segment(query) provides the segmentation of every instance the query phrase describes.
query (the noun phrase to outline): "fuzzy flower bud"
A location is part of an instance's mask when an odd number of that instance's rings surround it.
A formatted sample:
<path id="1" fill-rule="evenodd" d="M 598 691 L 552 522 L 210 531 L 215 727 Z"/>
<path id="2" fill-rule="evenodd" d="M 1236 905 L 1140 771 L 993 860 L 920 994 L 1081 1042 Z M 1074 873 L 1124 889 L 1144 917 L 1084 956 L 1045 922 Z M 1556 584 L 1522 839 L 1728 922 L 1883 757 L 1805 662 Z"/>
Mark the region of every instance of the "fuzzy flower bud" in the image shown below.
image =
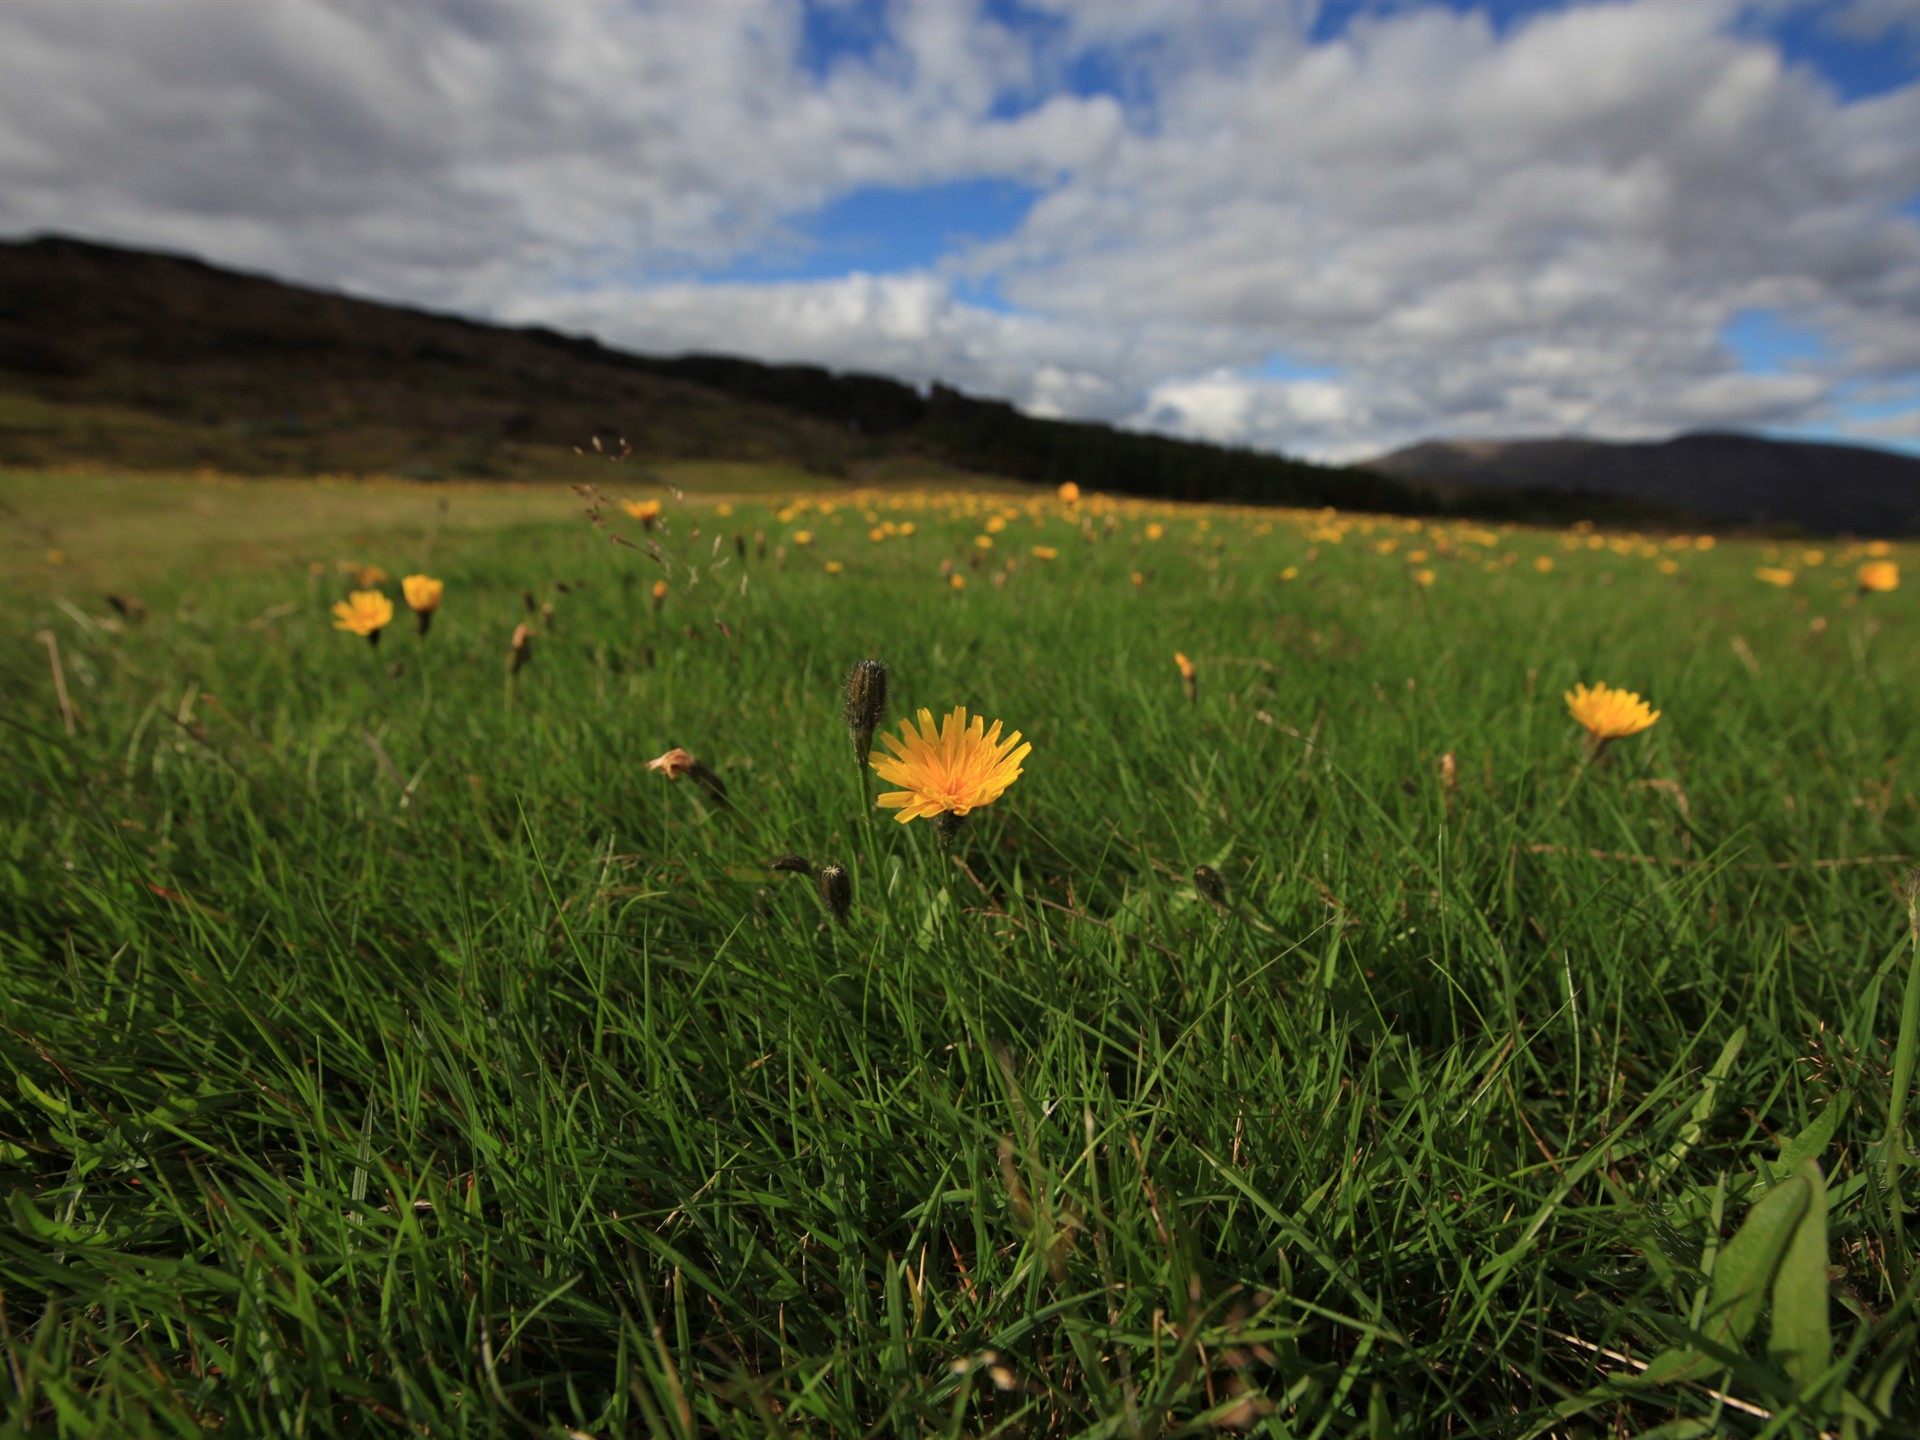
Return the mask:
<path id="1" fill-rule="evenodd" d="M 884 720 L 888 696 L 889 675 L 885 664 L 872 658 L 855 662 L 845 682 L 844 717 L 852 743 L 860 764 L 865 767 L 870 755 L 874 736 Z"/>
<path id="2" fill-rule="evenodd" d="M 828 863 L 818 873 L 818 883 L 822 902 L 832 917 L 841 924 L 847 923 L 853 901 L 853 888 L 850 874 L 844 867 L 836 863 Z"/>

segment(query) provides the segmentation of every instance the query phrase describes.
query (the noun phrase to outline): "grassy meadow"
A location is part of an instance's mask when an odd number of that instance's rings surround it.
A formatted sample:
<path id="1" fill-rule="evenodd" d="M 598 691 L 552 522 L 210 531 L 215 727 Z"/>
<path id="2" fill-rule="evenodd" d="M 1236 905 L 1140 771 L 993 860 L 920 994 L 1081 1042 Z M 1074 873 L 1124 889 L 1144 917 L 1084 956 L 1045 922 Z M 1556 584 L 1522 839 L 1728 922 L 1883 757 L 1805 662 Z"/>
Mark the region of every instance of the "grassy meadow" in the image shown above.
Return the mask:
<path id="1" fill-rule="evenodd" d="M 764 475 L 675 473 L 684 494 L 610 466 L 604 492 L 1 474 L 0 819 L 0 1390 L 7 1433 L 79 1436 L 1195 1435 L 1347 1436 L 1912 1435 L 1919 1283 L 1905 1133 L 1920 1008 L 1909 876 L 1920 850 L 1920 560 L 1911 547 L 1566 531 L 906 487 L 810 495 Z M 844 723 L 843 678 L 866 657 L 890 669 L 888 722 L 963 705 L 1031 741 L 1023 775 L 952 838 L 875 808 Z M 1594 753 L 1561 697 L 1580 681 L 1639 691 L 1659 721 Z M 334 627 L 330 606 L 369 585 L 398 607 L 377 645 Z M 839 920 L 789 855 L 850 872 L 853 903 Z M 399 580 L 420 571 L 446 582 L 429 634 L 417 634 Z M 1855 577 L 1875 559 L 1905 568 L 1904 586 L 1865 594 Z M 704 772 L 648 765 L 683 747 Z M 663 502 L 649 528 L 624 501 Z"/>

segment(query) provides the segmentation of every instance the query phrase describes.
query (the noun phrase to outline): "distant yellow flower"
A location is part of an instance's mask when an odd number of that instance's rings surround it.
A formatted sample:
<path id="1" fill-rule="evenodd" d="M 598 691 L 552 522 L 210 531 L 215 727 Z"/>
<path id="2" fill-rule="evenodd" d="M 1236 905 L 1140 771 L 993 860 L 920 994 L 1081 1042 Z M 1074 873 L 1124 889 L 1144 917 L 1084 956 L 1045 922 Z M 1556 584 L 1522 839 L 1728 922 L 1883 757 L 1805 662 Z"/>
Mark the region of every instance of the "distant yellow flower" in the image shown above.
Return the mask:
<path id="1" fill-rule="evenodd" d="M 974 545 L 981 550 L 991 549 L 994 544 L 993 538 L 986 534 L 979 534 L 974 539 Z"/>
<path id="2" fill-rule="evenodd" d="M 404 597 L 409 607 L 417 613 L 430 613 L 438 608 L 444 591 L 444 582 L 423 574 L 405 576 L 402 582 Z"/>
<path id="3" fill-rule="evenodd" d="M 377 645 L 379 632 L 393 619 L 394 610 L 391 601 L 382 593 L 372 590 L 352 591 L 348 600 L 336 603 L 331 609 L 336 617 L 335 628 L 366 637 Z"/>
<path id="4" fill-rule="evenodd" d="M 1653 726 L 1662 712 L 1651 710 L 1638 694 L 1598 684 L 1592 687 L 1580 684 L 1563 696 L 1573 718 L 1584 727 L 1595 742 L 1602 743 L 1634 734 Z"/>
<path id="5" fill-rule="evenodd" d="M 1412 572 L 1412 577 L 1415 582 L 1423 587 L 1429 587 L 1435 583 L 1435 572 L 1430 569 L 1419 569 Z"/>
<path id="6" fill-rule="evenodd" d="M 899 526 L 898 533 L 901 537 L 911 537 L 915 532 L 915 527 L 914 522 L 904 522 Z"/>
<path id="7" fill-rule="evenodd" d="M 1032 750 L 1017 730 L 1003 741 L 998 719 L 987 729 L 983 716 L 975 715 L 969 725 L 966 707 L 958 706 L 936 726 L 931 710 L 923 708 L 918 712 L 918 730 L 912 720 L 901 721 L 901 738 L 883 732 L 880 738 L 893 755 L 872 757 L 870 764 L 882 779 L 903 788 L 877 796 L 877 807 L 898 810 L 898 822 L 950 814 L 959 818 L 997 799 L 1022 772 L 1022 762 Z"/>
<path id="8" fill-rule="evenodd" d="M 875 526 L 869 530 L 869 540 L 877 544 L 883 541 L 887 538 L 887 532 L 883 527 Z"/>
<path id="9" fill-rule="evenodd" d="M 1184 691 L 1189 702 L 1197 698 L 1197 671 L 1190 659 L 1183 653 L 1176 651 L 1173 657 L 1174 662 L 1180 674 Z"/>
<path id="10" fill-rule="evenodd" d="M 989 534 L 997 534 L 1003 531 L 1007 525 L 1004 517 L 996 515 L 988 518 L 984 528 Z"/>
<path id="11" fill-rule="evenodd" d="M 652 608 L 656 613 L 660 610 L 669 591 L 669 585 L 663 578 L 655 581 L 651 589 Z"/>
<path id="12" fill-rule="evenodd" d="M 1299 571 L 1299 567 L 1291 565 L 1283 568 L 1279 575 L 1281 582 L 1290 582 L 1298 577 Z"/>
<path id="13" fill-rule="evenodd" d="M 1867 543 L 1864 547 L 1864 553 L 1871 557 L 1883 558 L 1891 554 L 1891 543 L 1884 540 L 1876 540 Z"/>
<path id="14" fill-rule="evenodd" d="M 815 537 L 810 530 L 801 529 L 795 532 L 792 537 L 793 543 L 797 546 L 804 546 L 812 544 Z"/>
<path id="15" fill-rule="evenodd" d="M 734 506 L 730 503 L 722 502 L 716 506 L 716 514 L 720 517 L 730 517 L 734 512 Z"/>
<path id="16" fill-rule="evenodd" d="M 1038 546 L 1031 547 L 1031 553 L 1035 558 L 1045 561 L 1051 561 L 1057 558 L 1059 553 L 1056 547 Z"/>
<path id="17" fill-rule="evenodd" d="M 391 577 L 385 569 L 377 565 L 368 565 L 359 569 L 357 576 L 357 582 L 361 588 L 369 590 L 389 582 Z"/>
<path id="18" fill-rule="evenodd" d="M 1861 590 L 1880 593 L 1889 592 L 1898 588 L 1900 577 L 1898 564 L 1889 560 L 1874 560 L 1862 565 L 1857 572 L 1856 580 Z"/>
<path id="19" fill-rule="evenodd" d="M 1408 563 L 1416 565 L 1421 564 L 1429 558 L 1428 551 L 1424 549 L 1416 549 L 1409 552 L 1406 557 Z"/>
<path id="20" fill-rule="evenodd" d="M 1144 587 L 1145 579 L 1143 572 L 1137 571 L 1133 571 L 1130 576 L 1131 582 L 1136 589 Z"/>
<path id="21" fill-rule="evenodd" d="M 845 567 L 843 562 L 836 560 L 825 562 L 824 568 L 827 574 L 837 575 L 843 572 Z"/>
<path id="22" fill-rule="evenodd" d="M 1158 522 L 1150 522 L 1145 528 L 1145 536 L 1148 540 L 1155 541 L 1160 540 L 1165 533 L 1163 525 Z"/>
<path id="23" fill-rule="evenodd" d="M 640 521 L 644 528 L 651 529 L 662 513 L 662 504 L 657 498 L 641 501 L 622 501 L 622 508 L 630 518 Z"/>
<path id="24" fill-rule="evenodd" d="M 416 614 L 419 635 L 428 634 L 433 615 L 440 603 L 444 588 L 444 582 L 422 574 L 406 576 L 402 582 L 405 601 Z"/>
<path id="25" fill-rule="evenodd" d="M 1535 558 L 1534 565 L 1536 571 L 1543 574 L 1549 573 L 1555 568 L 1555 562 L 1552 556 L 1542 555 Z"/>
<path id="26" fill-rule="evenodd" d="M 1755 577 L 1768 584 L 1778 587 L 1786 587 L 1795 584 L 1796 574 L 1792 569 L 1771 566 L 1758 568 L 1755 572 Z"/>
<path id="27" fill-rule="evenodd" d="M 952 590 L 961 591 L 966 588 L 967 581 L 965 575 L 958 573 L 954 573 L 949 576 L 949 583 Z"/>
<path id="28" fill-rule="evenodd" d="M 1069 504 L 1075 503 L 1080 499 L 1081 493 L 1080 489 L 1076 483 L 1070 481 L 1062 483 L 1058 488 L 1057 494 L 1060 501 Z"/>

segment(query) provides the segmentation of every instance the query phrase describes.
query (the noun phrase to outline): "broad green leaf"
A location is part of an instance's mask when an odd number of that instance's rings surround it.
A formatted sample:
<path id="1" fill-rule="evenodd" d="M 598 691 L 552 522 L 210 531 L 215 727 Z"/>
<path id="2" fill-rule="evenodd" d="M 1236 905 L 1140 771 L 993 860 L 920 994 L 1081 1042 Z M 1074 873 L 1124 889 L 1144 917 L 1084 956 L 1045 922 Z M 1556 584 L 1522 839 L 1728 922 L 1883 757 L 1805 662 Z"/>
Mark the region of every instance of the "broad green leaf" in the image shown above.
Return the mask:
<path id="1" fill-rule="evenodd" d="M 1714 1338 L 1737 1346 L 1750 1334 L 1762 1311 L 1767 1292 L 1811 1200 L 1811 1187 L 1803 1174 L 1776 1185 L 1751 1208 L 1743 1224 L 1720 1251 L 1711 1274 L 1710 1307 L 1705 1333 Z"/>
<path id="2" fill-rule="evenodd" d="M 1794 1180 L 1805 1185 L 1809 1199 L 1794 1229 L 1773 1284 L 1769 1356 L 1803 1389 L 1826 1370 L 1831 1361 L 1832 1337 L 1829 1320 L 1829 1278 L 1827 1264 L 1826 1197 L 1823 1179 L 1816 1161 L 1804 1160 Z"/>

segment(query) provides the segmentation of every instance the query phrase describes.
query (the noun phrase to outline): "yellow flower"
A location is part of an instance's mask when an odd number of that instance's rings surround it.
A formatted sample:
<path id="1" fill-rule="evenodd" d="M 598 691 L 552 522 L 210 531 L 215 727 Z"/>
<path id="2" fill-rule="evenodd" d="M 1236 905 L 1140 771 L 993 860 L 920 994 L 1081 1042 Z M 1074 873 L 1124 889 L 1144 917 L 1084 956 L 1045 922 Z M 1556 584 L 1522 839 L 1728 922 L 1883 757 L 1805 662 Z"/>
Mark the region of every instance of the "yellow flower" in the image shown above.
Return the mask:
<path id="1" fill-rule="evenodd" d="M 1158 522 L 1150 522 L 1145 528 L 1145 537 L 1151 541 L 1158 541 L 1164 534 L 1164 526 Z"/>
<path id="2" fill-rule="evenodd" d="M 662 511 L 662 504 L 657 498 L 643 501 L 622 501 L 622 508 L 630 518 L 640 521 L 644 527 L 650 529 L 660 516 Z"/>
<path id="3" fill-rule="evenodd" d="M 886 732 L 880 737 L 893 756 L 872 758 L 870 765 L 883 779 L 904 788 L 877 796 L 877 807 L 898 810 L 898 822 L 944 815 L 965 816 L 973 809 L 992 802 L 1022 773 L 1021 763 L 1032 750 L 1017 731 L 1002 741 L 1000 720 L 986 728 L 984 717 L 975 715 L 969 725 L 966 708 L 958 706 L 936 726 L 932 712 L 924 707 L 918 713 L 918 731 L 912 720 L 902 720 L 900 740 Z"/>
<path id="4" fill-rule="evenodd" d="M 1081 494 L 1080 489 L 1076 483 L 1070 481 L 1062 483 L 1058 488 L 1057 493 L 1060 502 L 1072 504 L 1079 500 Z"/>
<path id="5" fill-rule="evenodd" d="M 797 546 L 806 546 L 813 542 L 814 536 L 811 531 L 803 529 L 795 532 L 792 537 L 793 543 Z"/>
<path id="6" fill-rule="evenodd" d="M 1855 576 L 1861 590 L 1880 593 L 1889 592 L 1898 587 L 1900 578 L 1898 564 L 1889 560 L 1875 560 L 1862 565 Z"/>
<path id="7" fill-rule="evenodd" d="M 1778 567 L 1761 567 L 1755 571 L 1756 577 L 1766 583 L 1778 587 L 1787 587 L 1795 583 L 1796 576 L 1794 570 Z"/>
<path id="8" fill-rule="evenodd" d="M 1555 563 L 1551 556 L 1541 555 L 1534 560 L 1534 568 L 1541 574 L 1549 573 L 1554 569 Z"/>
<path id="9" fill-rule="evenodd" d="M 955 591 L 965 590 L 967 582 L 964 574 L 954 573 L 949 576 L 950 587 Z"/>
<path id="10" fill-rule="evenodd" d="M 669 592 L 669 585 L 663 578 L 655 581 L 651 589 L 652 609 L 657 613 L 661 608 Z"/>
<path id="11" fill-rule="evenodd" d="M 1057 558 L 1059 552 L 1054 546 L 1032 546 L 1030 552 L 1035 558 L 1045 561 L 1051 561 Z"/>
<path id="12" fill-rule="evenodd" d="M 734 506 L 730 503 L 722 502 L 716 506 L 716 514 L 720 517 L 729 517 L 733 515 L 734 511 Z"/>
<path id="13" fill-rule="evenodd" d="M 1136 589 L 1144 587 L 1145 582 L 1145 577 L 1142 571 L 1133 571 L 1130 576 L 1131 582 Z"/>
<path id="14" fill-rule="evenodd" d="M 836 560 L 825 562 L 824 568 L 827 574 L 837 575 L 843 572 L 845 567 L 843 562 Z"/>
<path id="15" fill-rule="evenodd" d="M 1285 566 L 1278 576 L 1282 582 L 1290 582 L 1298 577 L 1299 571 L 1298 566 Z"/>
<path id="16" fill-rule="evenodd" d="M 348 600 L 336 603 L 332 608 L 336 617 L 335 628 L 369 638 L 376 643 L 379 631 L 392 621 L 394 611 L 391 601 L 380 592 L 372 590 L 359 590 L 351 593 Z"/>
<path id="17" fill-rule="evenodd" d="M 883 542 L 887 537 L 888 532 L 883 527 L 875 526 L 869 530 L 869 538 L 871 542 L 878 543 Z"/>
<path id="18" fill-rule="evenodd" d="M 1173 657 L 1174 662 L 1183 680 L 1188 683 L 1192 683 L 1196 676 L 1196 670 L 1190 659 L 1183 653 L 1176 651 Z"/>
<path id="19" fill-rule="evenodd" d="M 358 571 L 357 582 L 362 589 L 369 590 L 389 582 L 390 578 L 389 572 L 377 565 L 368 565 Z"/>
<path id="20" fill-rule="evenodd" d="M 404 597 L 409 607 L 417 613 L 428 614 L 438 609 L 444 589 L 444 582 L 423 574 L 405 576 L 402 582 Z"/>
<path id="21" fill-rule="evenodd" d="M 1419 569 L 1412 572 L 1412 577 L 1416 583 L 1424 587 L 1429 587 L 1435 583 L 1435 572 L 1430 569 Z"/>
<path id="22" fill-rule="evenodd" d="M 991 536 L 986 534 L 979 534 L 974 539 L 974 545 L 981 550 L 993 549 L 994 542 Z"/>
<path id="23" fill-rule="evenodd" d="M 1563 696 L 1571 713 L 1597 743 L 1632 735 L 1648 728 L 1657 721 L 1661 713 L 1650 709 L 1638 694 L 1598 684 L 1592 687 L 1580 684 Z"/>

